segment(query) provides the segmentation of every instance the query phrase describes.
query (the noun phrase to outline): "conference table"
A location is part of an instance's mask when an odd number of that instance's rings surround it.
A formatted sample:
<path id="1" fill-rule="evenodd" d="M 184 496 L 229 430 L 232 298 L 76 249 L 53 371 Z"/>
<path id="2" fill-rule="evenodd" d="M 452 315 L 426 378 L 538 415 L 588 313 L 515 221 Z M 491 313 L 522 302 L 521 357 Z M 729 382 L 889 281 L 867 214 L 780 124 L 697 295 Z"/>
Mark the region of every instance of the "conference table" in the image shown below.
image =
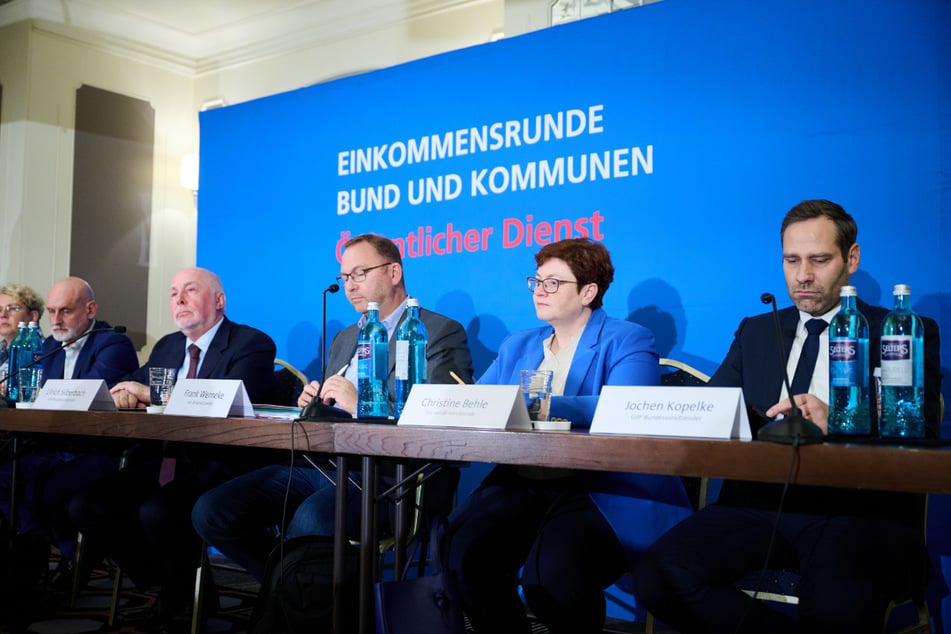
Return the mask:
<path id="1" fill-rule="evenodd" d="M 364 520 L 361 527 L 361 544 L 375 544 L 376 465 L 380 459 L 445 463 L 492 463 L 777 482 L 784 482 L 789 474 L 794 451 L 789 445 L 733 440 L 590 434 L 583 432 L 555 432 L 494 430 L 348 422 L 291 422 L 252 418 L 212 418 L 148 414 L 138 411 L 100 412 L 69 412 L 42 410 L 0 410 L 0 431 L 25 432 L 146 439 L 290 449 L 338 456 L 338 481 L 347 474 L 347 460 L 360 459 L 363 470 Z M 920 493 L 951 494 L 951 447 L 917 447 L 837 442 L 800 446 L 791 477 L 792 483 Z M 376 548 L 368 547 L 361 551 L 360 634 L 373 631 L 372 586 Z M 338 510 L 346 503 L 346 486 L 338 486 Z M 338 545 L 343 537 L 338 529 Z"/>

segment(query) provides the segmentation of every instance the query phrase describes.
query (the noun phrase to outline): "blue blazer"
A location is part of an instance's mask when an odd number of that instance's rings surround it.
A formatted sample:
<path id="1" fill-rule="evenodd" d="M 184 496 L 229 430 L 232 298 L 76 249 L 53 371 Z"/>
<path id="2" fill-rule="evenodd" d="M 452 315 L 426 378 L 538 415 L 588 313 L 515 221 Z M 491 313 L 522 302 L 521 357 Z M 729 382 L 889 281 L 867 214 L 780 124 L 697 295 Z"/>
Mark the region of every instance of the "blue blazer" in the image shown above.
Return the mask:
<path id="1" fill-rule="evenodd" d="M 127 335 L 113 332 L 96 332 L 87 336 L 78 356 L 71 379 L 102 379 L 110 387 L 131 372 L 137 369 L 139 365 L 136 351 L 132 342 Z M 47 379 L 64 379 L 65 354 L 53 354 L 42 362 L 44 384 Z M 62 344 L 49 335 L 44 341 L 42 351 L 43 355 L 52 353 Z M 92 329 L 107 328 L 111 326 L 106 322 L 96 320 Z"/>
<path id="2" fill-rule="evenodd" d="M 595 309 L 580 338 L 567 378 L 564 395 L 552 397 L 550 416 L 570 419 L 576 427 L 589 428 L 602 385 L 660 385 L 660 374 L 653 334 L 641 325 L 608 317 L 603 309 Z M 631 562 L 663 532 L 693 512 L 679 477 L 606 472 L 578 472 L 579 482 L 611 525 Z M 518 384 L 520 370 L 538 368 L 543 358 L 542 342 L 554 332 L 550 325 L 513 334 L 503 341 L 496 359 L 478 381 L 484 384 Z"/>
<path id="3" fill-rule="evenodd" d="M 747 404 L 765 410 L 777 402 L 783 380 L 783 367 L 777 347 L 774 320 L 771 312 L 742 319 L 725 359 L 709 382 L 711 386 L 741 387 Z M 898 493 L 797 485 L 791 485 L 784 503 L 784 511 L 828 515 L 870 515 L 906 521 L 921 521 L 915 497 Z M 925 333 L 925 412 L 928 434 L 936 437 L 940 386 L 940 348 L 937 324 L 931 319 L 922 317 Z M 777 509 L 783 485 L 749 482 L 725 481 L 718 502 L 731 505 L 765 509 Z M 889 310 L 858 301 L 858 309 L 868 320 L 870 339 L 870 374 L 879 361 L 881 324 Z M 785 353 L 788 357 L 799 320 L 799 310 L 792 306 L 779 311 Z M 751 429 L 754 439 L 760 424 L 751 419 Z"/>
<path id="4" fill-rule="evenodd" d="M 592 313 L 579 340 L 566 383 L 563 396 L 552 397 L 550 416 L 571 420 L 573 427 L 589 429 L 601 387 L 605 385 L 659 385 L 660 379 L 658 360 L 653 335 L 648 329 L 633 323 L 608 317 L 603 309 L 596 309 Z M 537 368 L 543 360 L 543 342 L 555 332 L 551 325 L 512 334 L 502 342 L 497 357 L 477 382 L 487 384 L 519 384 L 519 370 Z"/>
<path id="5" fill-rule="evenodd" d="M 198 374 L 198 378 L 217 379 L 243 379 L 245 388 L 252 403 L 266 402 L 270 394 L 273 380 L 276 349 L 274 342 L 268 335 L 254 328 L 233 322 L 225 317 L 204 356 Z M 182 367 L 185 359 L 185 335 L 180 332 L 174 332 L 163 337 L 156 343 L 146 364 L 131 374 L 127 379 L 149 385 L 149 367 Z"/>

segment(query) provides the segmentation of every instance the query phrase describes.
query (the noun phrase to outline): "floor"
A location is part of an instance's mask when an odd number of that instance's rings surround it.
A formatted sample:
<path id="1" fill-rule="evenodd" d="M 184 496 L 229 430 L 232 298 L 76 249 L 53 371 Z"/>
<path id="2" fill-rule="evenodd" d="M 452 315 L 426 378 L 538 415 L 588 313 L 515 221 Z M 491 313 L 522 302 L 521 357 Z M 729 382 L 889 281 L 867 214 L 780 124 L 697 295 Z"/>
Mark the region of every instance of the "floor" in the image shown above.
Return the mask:
<path id="1" fill-rule="evenodd" d="M 113 627 L 108 626 L 108 616 L 113 585 L 113 575 L 105 567 L 95 571 L 88 585 L 78 596 L 74 605 L 70 607 L 68 593 L 62 593 L 54 605 L 49 605 L 45 615 L 19 628 L 0 628 L 0 634 L 82 634 L 102 632 L 115 632 L 125 634 L 146 634 L 142 630 L 122 624 L 122 610 L 146 606 L 155 600 L 155 592 L 140 592 L 124 581 L 119 602 L 119 614 Z M 226 558 L 212 555 L 212 569 L 220 594 L 218 611 L 209 616 L 204 632 L 208 634 L 235 634 L 247 631 L 259 584 L 242 570 L 235 568 Z M 604 634 L 639 634 L 645 631 L 643 624 L 609 619 L 604 630 Z M 542 624 L 534 623 L 532 634 L 546 634 L 548 630 Z M 677 634 L 673 630 L 657 628 L 658 634 Z M 55 559 L 51 561 L 51 568 L 58 563 Z"/>

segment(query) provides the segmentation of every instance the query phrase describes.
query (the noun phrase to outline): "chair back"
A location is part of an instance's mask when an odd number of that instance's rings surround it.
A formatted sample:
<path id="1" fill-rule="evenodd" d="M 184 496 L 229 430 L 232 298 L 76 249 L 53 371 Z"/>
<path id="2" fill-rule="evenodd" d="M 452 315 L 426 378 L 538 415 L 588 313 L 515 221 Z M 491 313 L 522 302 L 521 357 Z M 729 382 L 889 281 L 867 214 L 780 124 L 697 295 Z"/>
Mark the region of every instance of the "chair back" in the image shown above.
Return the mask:
<path id="1" fill-rule="evenodd" d="M 297 406 L 297 400 L 303 389 L 309 382 L 306 375 L 289 363 L 280 359 L 275 359 L 275 366 L 281 366 L 275 372 L 269 402 L 276 405 Z"/>

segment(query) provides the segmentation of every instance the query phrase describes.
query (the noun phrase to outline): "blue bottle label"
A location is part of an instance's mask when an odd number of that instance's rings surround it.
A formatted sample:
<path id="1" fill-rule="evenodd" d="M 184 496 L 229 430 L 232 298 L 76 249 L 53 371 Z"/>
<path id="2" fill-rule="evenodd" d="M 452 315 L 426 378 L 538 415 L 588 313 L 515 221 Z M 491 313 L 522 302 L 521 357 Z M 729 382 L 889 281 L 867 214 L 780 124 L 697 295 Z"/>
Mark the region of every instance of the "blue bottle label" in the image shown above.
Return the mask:
<path id="1" fill-rule="evenodd" d="M 368 342 L 364 343 L 358 343 L 357 348 L 358 370 L 358 379 L 369 379 L 373 378 L 371 364 L 371 344 Z"/>
<path id="2" fill-rule="evenodd" d="M 830 339 L 829 350 L 830 372 L 830 385 L 845 387 L 856 385 L 862 385 L 859 366 L 858 343 L 857 339 L 837 339 Z"/>

